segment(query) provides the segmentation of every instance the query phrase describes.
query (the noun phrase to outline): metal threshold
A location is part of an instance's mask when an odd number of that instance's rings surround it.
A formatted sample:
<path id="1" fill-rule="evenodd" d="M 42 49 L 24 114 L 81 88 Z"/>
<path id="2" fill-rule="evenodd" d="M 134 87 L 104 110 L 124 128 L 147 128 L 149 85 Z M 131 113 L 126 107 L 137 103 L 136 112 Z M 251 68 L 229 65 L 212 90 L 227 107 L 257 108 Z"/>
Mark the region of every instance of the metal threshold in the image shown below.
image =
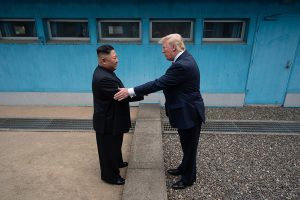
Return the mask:
<path id="1" fill-rule="evenodd" d="M 93 121 L 90 119 L 54 119 L 32 118 L 0 118 L 0 130 L 11 130 L 44 131 L 85 131 L 83 132 L 89 131 L 93 131 Z M 131 122 L 131 128 L 129 132 L 134 132 L 135 122 Z"/>
<path id="2" fill-rule="evenodd" d="M 212 120 L 214 121 L 209 121 L 202 125 L 201 132 L 208 133 L 214 133 L 237 134 L 275 134 L 296 135 L 300 135 L 300 122 L 296 121 L 291 122 L 289 121 L 266 121 L 244 120 L 234 120 L 236 121 L 228 120 L 225 121 L 221 120 Z M 162 128 L 164 133 L 177 133 L 177 129 L 171 127 L 167 121 L 162 121 Z"/>
<path id="3" fill-rule="evenodd" d="M 237 134 L 253 134 L 257 133 L 270 134 L 277 134 L 300 135 L 300 122 L 298 121 L 288 122 L 290 121 L 256 121 L 250 120 L 246 121 L 240 120 L 235 121 L 229 120 L 211 120 L 206 122 L 202 127 L 202 133 L 214 133 Z M 92 123 L 92 119 L 55 119 L 33 118 L 0 118 L 0 130 L 6 130 L 39 131 L 72 131 L 76 132 L 82 131 L 86 132 L 93 131 Z M 177 133 L 177 129 L 171 127 L 167 120 L 163 119 L 162 122 L 162 127 L 163 133 Z M 132 127 L 129 132 L 134 132 L 135 122 L 132 122 Z"/>

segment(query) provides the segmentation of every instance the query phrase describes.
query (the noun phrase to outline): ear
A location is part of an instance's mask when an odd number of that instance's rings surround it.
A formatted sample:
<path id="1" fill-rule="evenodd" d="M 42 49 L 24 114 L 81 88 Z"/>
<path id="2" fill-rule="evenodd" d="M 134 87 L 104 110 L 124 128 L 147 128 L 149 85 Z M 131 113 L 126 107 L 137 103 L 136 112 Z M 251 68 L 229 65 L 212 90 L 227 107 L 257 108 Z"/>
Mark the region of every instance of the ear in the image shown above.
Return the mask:
<path id="1" fill-rule="evenodd" d="M 175 53 L 176 49 L 176 47 L 177 46 L 173 45 L 172 49 Z"/>
<path id="2" fill-rule="evenodd" d="M 101 63 L 103 65 L 105 63 L 105 59 L 101 56 L 102 57 L 98 57 L 99 63 Z"/>

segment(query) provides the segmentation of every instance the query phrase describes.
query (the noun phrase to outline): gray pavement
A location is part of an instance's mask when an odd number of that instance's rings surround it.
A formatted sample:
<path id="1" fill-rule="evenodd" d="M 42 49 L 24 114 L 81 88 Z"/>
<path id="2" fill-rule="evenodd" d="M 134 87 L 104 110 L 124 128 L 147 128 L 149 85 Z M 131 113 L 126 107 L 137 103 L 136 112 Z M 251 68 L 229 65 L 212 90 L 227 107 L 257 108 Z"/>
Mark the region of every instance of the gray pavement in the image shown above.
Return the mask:
<path id="1" fill-rule="evenodd" d="M 150 110 L 146 113 L 139 113 L 137 128 L 140 132 L 135 139 L 132 134 L 125 134 L 122 150 L 125 160 L 129 160 L 129 168 L 121 169 L 122 176 L 127 178 L 125 186 L 112 186 L 101 181 L 100 176 L 95 136 L 94 132 L 46 132 L 0 131 L 0 199 L 7 200 L 23 199 L 27 200 L 44 199 L 77 199 L 118 200 L 126 197 L 130 200 L 133 193 L 144 194 L 146 200 L 156 188 L 168 191 L 168 199 L 182 199 L 186 200 L 197 199 L 300 199 L 300 179 L 299 175 L 300 167 L 300 136 L 296 135 L 292 136 L 239 134 L 235 135 L 221 134 L 202 134 L 200 140 L 197 164 L 198 168 L 196 184 L 184 190 L 172 190 L 170 185 L 178 179 L 161 172 L 177 166 L 182 158 L 181 151 L 177 134 L 157 135 L 156 125 L 160 123 L 156 112 Z M 252 107 L 244 107 L 242 108 L 208 108 L 206 112 L 209 120 L 271 120 L 300 121 L 300 108 Z M 39 118 L 92 119 L 92 107 L 48 107 L 0 106 L 0 118 Z M 135 121 L 138 111 L 138 107 L 131 107 L 131 116 Z M 163 146 L 164 166 L 161 166 L 155 156 L 162 155 Z M 153 120 L 149 122 L 149 115 L 154 116 Z M 153 147 L 162 143 L 162 147 Z M 127 187 L 129 192 L 122 190 Z M 150 168 L 157 168 L 152 172 Z M 154 186 L 153 182 L 159 184 Z"/>
<path id="2" fill-rule="evenodd" d="M 123 186 L 114 186 L 106 184 L 100 180 L 99 164 L 95 139 L 95 135 L 91 133 L 53 132 L 0 132 L 0 199 L 3 200 L 49 200 L 69 200 L 85 199 L 92 200 L 106 199 L 117 200 L 121 199 Z M 130 144 L 132 134 L 126 134 L 123 149 L 125 160 L 128 160 Z M 125 176 L 127 170 L 122 168 L 122 175 Z"/>
<path id="3" fill-rule="evenodd" d="M 107 184 L 101 181 L 100 176 L 99 165 L 95 135 L 93 132 L 44 132 L 0 131 L 0 200 L 58 200 L 67 199 L 78 200 L 84 199 L 91 200 L 119 200 L 122 198 L 123 186 L 115 186 Z M 48 107 L 0 106 L 0 117 L 31 118 L 49 118 L 90 119 L 92 115 L 92 107 Z M 122 148 L 124 160 L 128 160 L 131 146 L 132 134 L 125 134 L 124 140 Z M 137 112 L 137 108 L 131 108 L 131 115 L 134 119 Z M 122 176 L 126 178 L 127 167 L 120 170 Z"/>

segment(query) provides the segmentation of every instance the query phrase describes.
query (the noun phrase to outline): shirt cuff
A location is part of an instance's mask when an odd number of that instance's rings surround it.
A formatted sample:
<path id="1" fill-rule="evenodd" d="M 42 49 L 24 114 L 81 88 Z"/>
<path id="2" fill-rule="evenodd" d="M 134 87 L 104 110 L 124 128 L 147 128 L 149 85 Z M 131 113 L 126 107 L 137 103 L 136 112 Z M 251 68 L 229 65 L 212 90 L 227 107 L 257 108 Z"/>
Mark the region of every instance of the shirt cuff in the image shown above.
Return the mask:
<path id="1" fill-rule="evenodd" d="M 131 98 L 135 97 L 136 95 L 133 88 L 128 88 L 128 92 Z"/>

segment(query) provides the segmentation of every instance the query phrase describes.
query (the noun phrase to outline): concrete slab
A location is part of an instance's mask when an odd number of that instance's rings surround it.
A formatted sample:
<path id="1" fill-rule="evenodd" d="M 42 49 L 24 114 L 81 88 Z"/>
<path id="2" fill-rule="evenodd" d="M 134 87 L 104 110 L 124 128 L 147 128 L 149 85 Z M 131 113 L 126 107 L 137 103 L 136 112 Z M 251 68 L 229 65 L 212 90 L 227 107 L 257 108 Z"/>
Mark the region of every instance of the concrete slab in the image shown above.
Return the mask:
<path id="1" fill-rule="evenodd" d="M 152 121 L 159 120 L 159 121 L 161 120 L 160 113 L 160 105 L 159 103 L 155 103 L 151 104 L 140 103 L 139 105 L 139 109 L 143 109 L 143 112 L 140 112 L 138 115 L 138 119 L 141 120 L 145 120 L 150 119 Z"/>
<path id="2" fill-rule="evenodd" d="M 136 125 L 132 143 L 128 172 L 123 194 L 123 200 L 167 200 L 166 181 L 164 171 L 164 165 L 162 143 L 161 121 L 156 119 L 160 118 L 160 108 L 159 104 L 140 104 L 140 107 L 136 123 Z"/>
<path id="3" fill-rule="evenodd" d="M 167 194 L 166 192 L 160 183 L 164 183 L 165 185 L 165 175 L 163 170 L 157 169 L 128 169 L 128 178 L 124 188 L 124 191 L 122 199 L 125 200 L 166 200 L 167 198 Z M 139 177 L 138 179 L 135 177 Z"/>
<path id="4" fill-rule="evenodd" d="M 0 132 L 0 199 L 11 200 L 21 199 L 24 200 L 62 200 L 60 199 L 69 200 L 85 199 L 92 200 L 120 200 L 124 186 L 116 186 L 107 184 L 101 181 L 100 176 L 95 134 L 82 132 L 8 132 Z M 124 160 L 128 160 L 130 149 L 132 134 L 125 134 L 122 151 L 123 149 Z M 125 178 L 127 168 L 121 169 L 121 175 Z"/>
<path id="5" fill-rule="evenodd" d="M 161 124 L 157 122 L 158 123 L 153 123 L 149 121 L 148 123 L 143 122 L 141 123 L 148 124 L 148 128 L 146 127 L 140 130 L 140 125 L 136 127 L 132 144 L 129 166 L 129 168 L 145 168 L 152 169 L 150 168 L 159 169 L 163 169 L 163 157 Z M 138 119 L 137 125 L 139 125 L 140 121 Z"/>
<path id="6" fill-rule="evenodd" d="M 135 127 L 135 131 L 141 135 L 150 135 L 148 134 L 155 135 L 161 135 L 161 121 L 153 120 L 153 121 L 148 120 L 146 121 L 138 119 L 138 123 L 136 123 Z"/>

